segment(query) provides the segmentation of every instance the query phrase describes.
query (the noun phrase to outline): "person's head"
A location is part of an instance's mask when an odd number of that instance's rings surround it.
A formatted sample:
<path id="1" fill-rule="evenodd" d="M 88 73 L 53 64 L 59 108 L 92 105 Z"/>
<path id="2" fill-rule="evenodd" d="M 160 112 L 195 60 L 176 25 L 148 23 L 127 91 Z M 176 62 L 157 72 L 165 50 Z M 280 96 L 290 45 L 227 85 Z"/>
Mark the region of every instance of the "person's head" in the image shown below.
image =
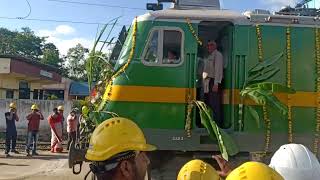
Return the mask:
<path id="1" fill-rule="evenodd" d="M 58 109 L 56 108 L 54 108 L 53 111 L 54 114 L 58 114 Z"/>
<path id="2" fill-rule="evenodd" d="M 76 109 L 73 108 L 70 113 L 71 116 L 75 116 L 76 112 Z"/>
<path id="3" fill-rule="evenodd" d="M 217 45 L 215 41 L 209 40 L 207 44 L 207 48 L 209 53 L 210 54 L 216 50 L 217 49 Z"/>
<path id="4" fill-rule="evenodd" d="M 39 110 L 38 106 L 35 104 L 34 103 L 31 107 L 32 112 L 38 112 Z"/>
<path id="5" fill-rule="evenodd" d="M 145 152 L 155 150 L 155 147 L 146 143 L 146 140 L 142 131 L 133 121 L 123 118 L 118 117 L 109 119 L 100 124 L 94 131 L 90 140 L 89 148 L 86 154 L 86 159 L 93 162 L 90 165 L 91 171 L 100 179 L 116 180 L 120 179 L 129 180 L 143 180 L 147 174 L 147 168 L 150 162 Z"/>
<path id="6" fill-rule="evenodd" d="M 284 180 L 284 178 L 277 172 L 275 170 L 264 164 L 259 162 L 246 162 L 234 170 L 227 176 L 226 180 Z"/>
<path id="7" fill-rule="evenodd" d="M 168 53 L 168 59 L 173 60 L 177 59 L 177 53 L 174 51 L 169 50 Z"/>
<path id="8" fill-rule="evenodd" d="M 177 180 L 220 180 L 220 178 L 217 172 L 211 165 L 206 163 L 201 160 L 191 160 L 183 166 L 180 170 L 178 174 Z"/>
<path id="9" fill-rule="evenodd" d="M 10 103 L 9 108 L 9 109 L 11 112 L 15 112 L 17 107 L 16 106 L 16 105 L 14 102 Z"/>
<path id="10" fill-rule="evenodd" d="M 287 180 L 301 180 L 299 179 L 308 180 L 312 180 L 320 178 L 320 166 L 319 162 L 315 156 L 308 148 L 303 145 L 299 144 L 287 144 L 280 147 L 275 153 L 272 158 L 269 166 L 274 169 L 280 174 Z"/>
<path id="11" fill-rule="evenodd" d="M 60 107 L 59 105 L 57 109 L 60 114 L 63 114 L 64 110 L 64 108 L 61 104 Z"/>

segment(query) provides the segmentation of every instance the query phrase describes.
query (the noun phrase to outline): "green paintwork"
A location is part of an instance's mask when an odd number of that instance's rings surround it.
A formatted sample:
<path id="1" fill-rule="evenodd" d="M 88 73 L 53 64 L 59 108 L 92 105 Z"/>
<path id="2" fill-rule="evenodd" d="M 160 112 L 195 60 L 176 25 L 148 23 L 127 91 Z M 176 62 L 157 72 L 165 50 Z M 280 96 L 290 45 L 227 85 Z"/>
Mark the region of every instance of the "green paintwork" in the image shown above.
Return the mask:
<path id="1" fill-rule="evenodd" d="M 187 23 L 183 22 L 147 21 L 138 23 L 137 43 L 134 58 L 124 73 L 114 80 L 114 84 L 119 85 L 150 86 L 187 88 L 195 88 L 195 73 L 189 70 L 196 69 L 195 58 L 188 58 L 188 54 L 197 54 L 197 43 L 189 30 Z M 173 130 L 183 130 L 185 124 L 186 104 L 155 103 L 123 102 L 109 102 L 105 109 L 116 113 L 121 116 L 130 118 L 136 121 L 140 127 L 149 129 L 161 129 L 168 130 L 169 134 Z M 230 89 L 242 89 L 247 76 L 248 70 L 258 63 L 258 54 L 256 28 L 255 25 L 236 25 L 230 26 L 228 31 L 229 35 L 233 37 L 230 41 L 232 48 L 230 55 L 227 69 L 225 71 L 225 88 Z M 183 64 L 177 67 L 158 67 L 146 66 L 142 64 L 141 57 L 152 28 L 157 26 L 176 27 L 180 28 L 184 31 L 185 39 L 184 47 L 185 59 Z M 315 67 L 315 37 L 314 28 L 306 27 L 295 27 L 291 26 L 292 66 L 292 88 L 298 91 L 315 91 L 316 70 Z M 261 25 L 260 28 L 262 33 L 263 53 L 264 59 L 271 57 L 281 52 L 286 52 L 286 31 L 287 25 L 278 26 L 276 25 Z M 230 128 L 234 131 L 240 131 L 254 136 L 257 134 L 264 134 L 265 130 L 264 124 L 259 128 L 256 122 L 248 112 L 244 111 L 242 117 L 245 126 L 241 130 L 238 125 L 239 115 L 239 105 L 231 105 L 231 101 L 229 105 L 224 105 L 224 124 L 226 128 Z M 294 125 L 293 126 L 294 134 L 299 133 L 305 133 L 313 135 L 315 127 L 315 108 L 308 108 L 294 107 L 292 112 Z M 276 133 L 286 135 L 288 128 L 287 117 L 282 116 L 270 108 L 269 113 L 272 124 L 272 133 Z M 267 81 L 278 83 L 286 84 L 286 56 L 283 56 L 275 65 L 282 70 L 273 77 Z M 117 64 L 116 69 L 125 63 L 129 55 L 130 49 L 132 45 L 132 32 L 130 31 L 123 49 L 120 56 L 123 61 Z M 261 107 L 254 107 L 262 118 L 262 111 Z M 193 115 L 193 128 L 197 129 L 195 121 L 195 115 Z M 197 31 L 197 24 L 193 24 L 194 29 Z M 265 141 L 261 139 L 262 145 Z"/>

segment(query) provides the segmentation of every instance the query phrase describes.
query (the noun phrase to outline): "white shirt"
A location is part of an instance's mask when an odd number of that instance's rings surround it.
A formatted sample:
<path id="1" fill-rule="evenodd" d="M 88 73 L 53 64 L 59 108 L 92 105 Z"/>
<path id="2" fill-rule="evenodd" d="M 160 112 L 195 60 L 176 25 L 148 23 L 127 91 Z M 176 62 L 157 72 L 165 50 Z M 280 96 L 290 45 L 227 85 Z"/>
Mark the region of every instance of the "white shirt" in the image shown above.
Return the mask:
<path id="1" fill-rule="evenodd" d="M 214 79 L 214 84 L 217 85 L 220 83 L 221 83 L 223 76 L 223 57 L 221 53 L 217 50 L 216 50 L 210 54 L 207 59 L 204 60 L 204 66 L 203 75 L 203 79 L 212 78 Z"/>

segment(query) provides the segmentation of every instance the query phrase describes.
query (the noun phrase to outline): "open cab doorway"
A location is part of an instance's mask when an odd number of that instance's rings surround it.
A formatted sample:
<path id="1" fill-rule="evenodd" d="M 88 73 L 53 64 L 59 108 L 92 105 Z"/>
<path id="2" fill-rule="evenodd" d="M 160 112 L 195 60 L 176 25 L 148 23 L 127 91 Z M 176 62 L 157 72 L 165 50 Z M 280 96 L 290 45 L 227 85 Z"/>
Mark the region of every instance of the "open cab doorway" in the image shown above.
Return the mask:
<path id="1" fill-rule="evenodd" d="M 196 81 L 197 89 L 196 99 L 203 102 L 208 102 L 208 94 L 205 94 L 204 84 L 203 79 L 204 65 L 205 61 L 207 61 L 210 54 L 208 51 L 208 42 L 214 41 L 217 46 L 217 51 L 221 53 L 223 62 L 223 77 L 221 83 L 219 83 L 219 89 L 217 98 L 219 98 L 215 103 L 219 104 L 219 110 L 215 112 L 218 116 L 213 117 L 218 117 L 215 121 L 221 128 L 226 129 L 230 128 L 232 125 L 233 119 L 231 115 L 232 107 L 227 100 L 223 98 L 225 93 L 228 93 L 232 86 L 231 75 L 232 77 L 232 70 L 231 63 L 232 59 L 233 37 L 233 31 L 234 27 L 232 23 L 227 21 L 218 21 L 214 22 L 210 21 L 201 21 L 198 26 L 198 36 L 203 42 L 202 46 L 198 46 Z M 200 117 L 198 108 L 197 110 L 196 115 L 196 127 L 203 128 Z M 207 107 L 211 106 L 207 103 Z"/>

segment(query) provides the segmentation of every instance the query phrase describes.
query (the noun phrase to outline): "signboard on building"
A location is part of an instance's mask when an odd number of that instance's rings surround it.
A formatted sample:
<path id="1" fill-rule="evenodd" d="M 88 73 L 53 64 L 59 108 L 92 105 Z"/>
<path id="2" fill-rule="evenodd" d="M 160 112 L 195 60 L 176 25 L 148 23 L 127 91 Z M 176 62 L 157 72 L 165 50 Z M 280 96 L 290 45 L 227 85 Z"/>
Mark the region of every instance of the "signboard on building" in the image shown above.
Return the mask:
<path id="1" fill-rule="evenodd" d="M 53 78 L 53 74 L 49 72 L 42 70 L 40 70 L 40 75 L 46 77 L 53 79 L 51 78 Z"/>
<path id="2" fill-rule="evenodd" d="M 10 73 L 10 58 L 0 58 L 0 74 L 6 74 Z"/>

